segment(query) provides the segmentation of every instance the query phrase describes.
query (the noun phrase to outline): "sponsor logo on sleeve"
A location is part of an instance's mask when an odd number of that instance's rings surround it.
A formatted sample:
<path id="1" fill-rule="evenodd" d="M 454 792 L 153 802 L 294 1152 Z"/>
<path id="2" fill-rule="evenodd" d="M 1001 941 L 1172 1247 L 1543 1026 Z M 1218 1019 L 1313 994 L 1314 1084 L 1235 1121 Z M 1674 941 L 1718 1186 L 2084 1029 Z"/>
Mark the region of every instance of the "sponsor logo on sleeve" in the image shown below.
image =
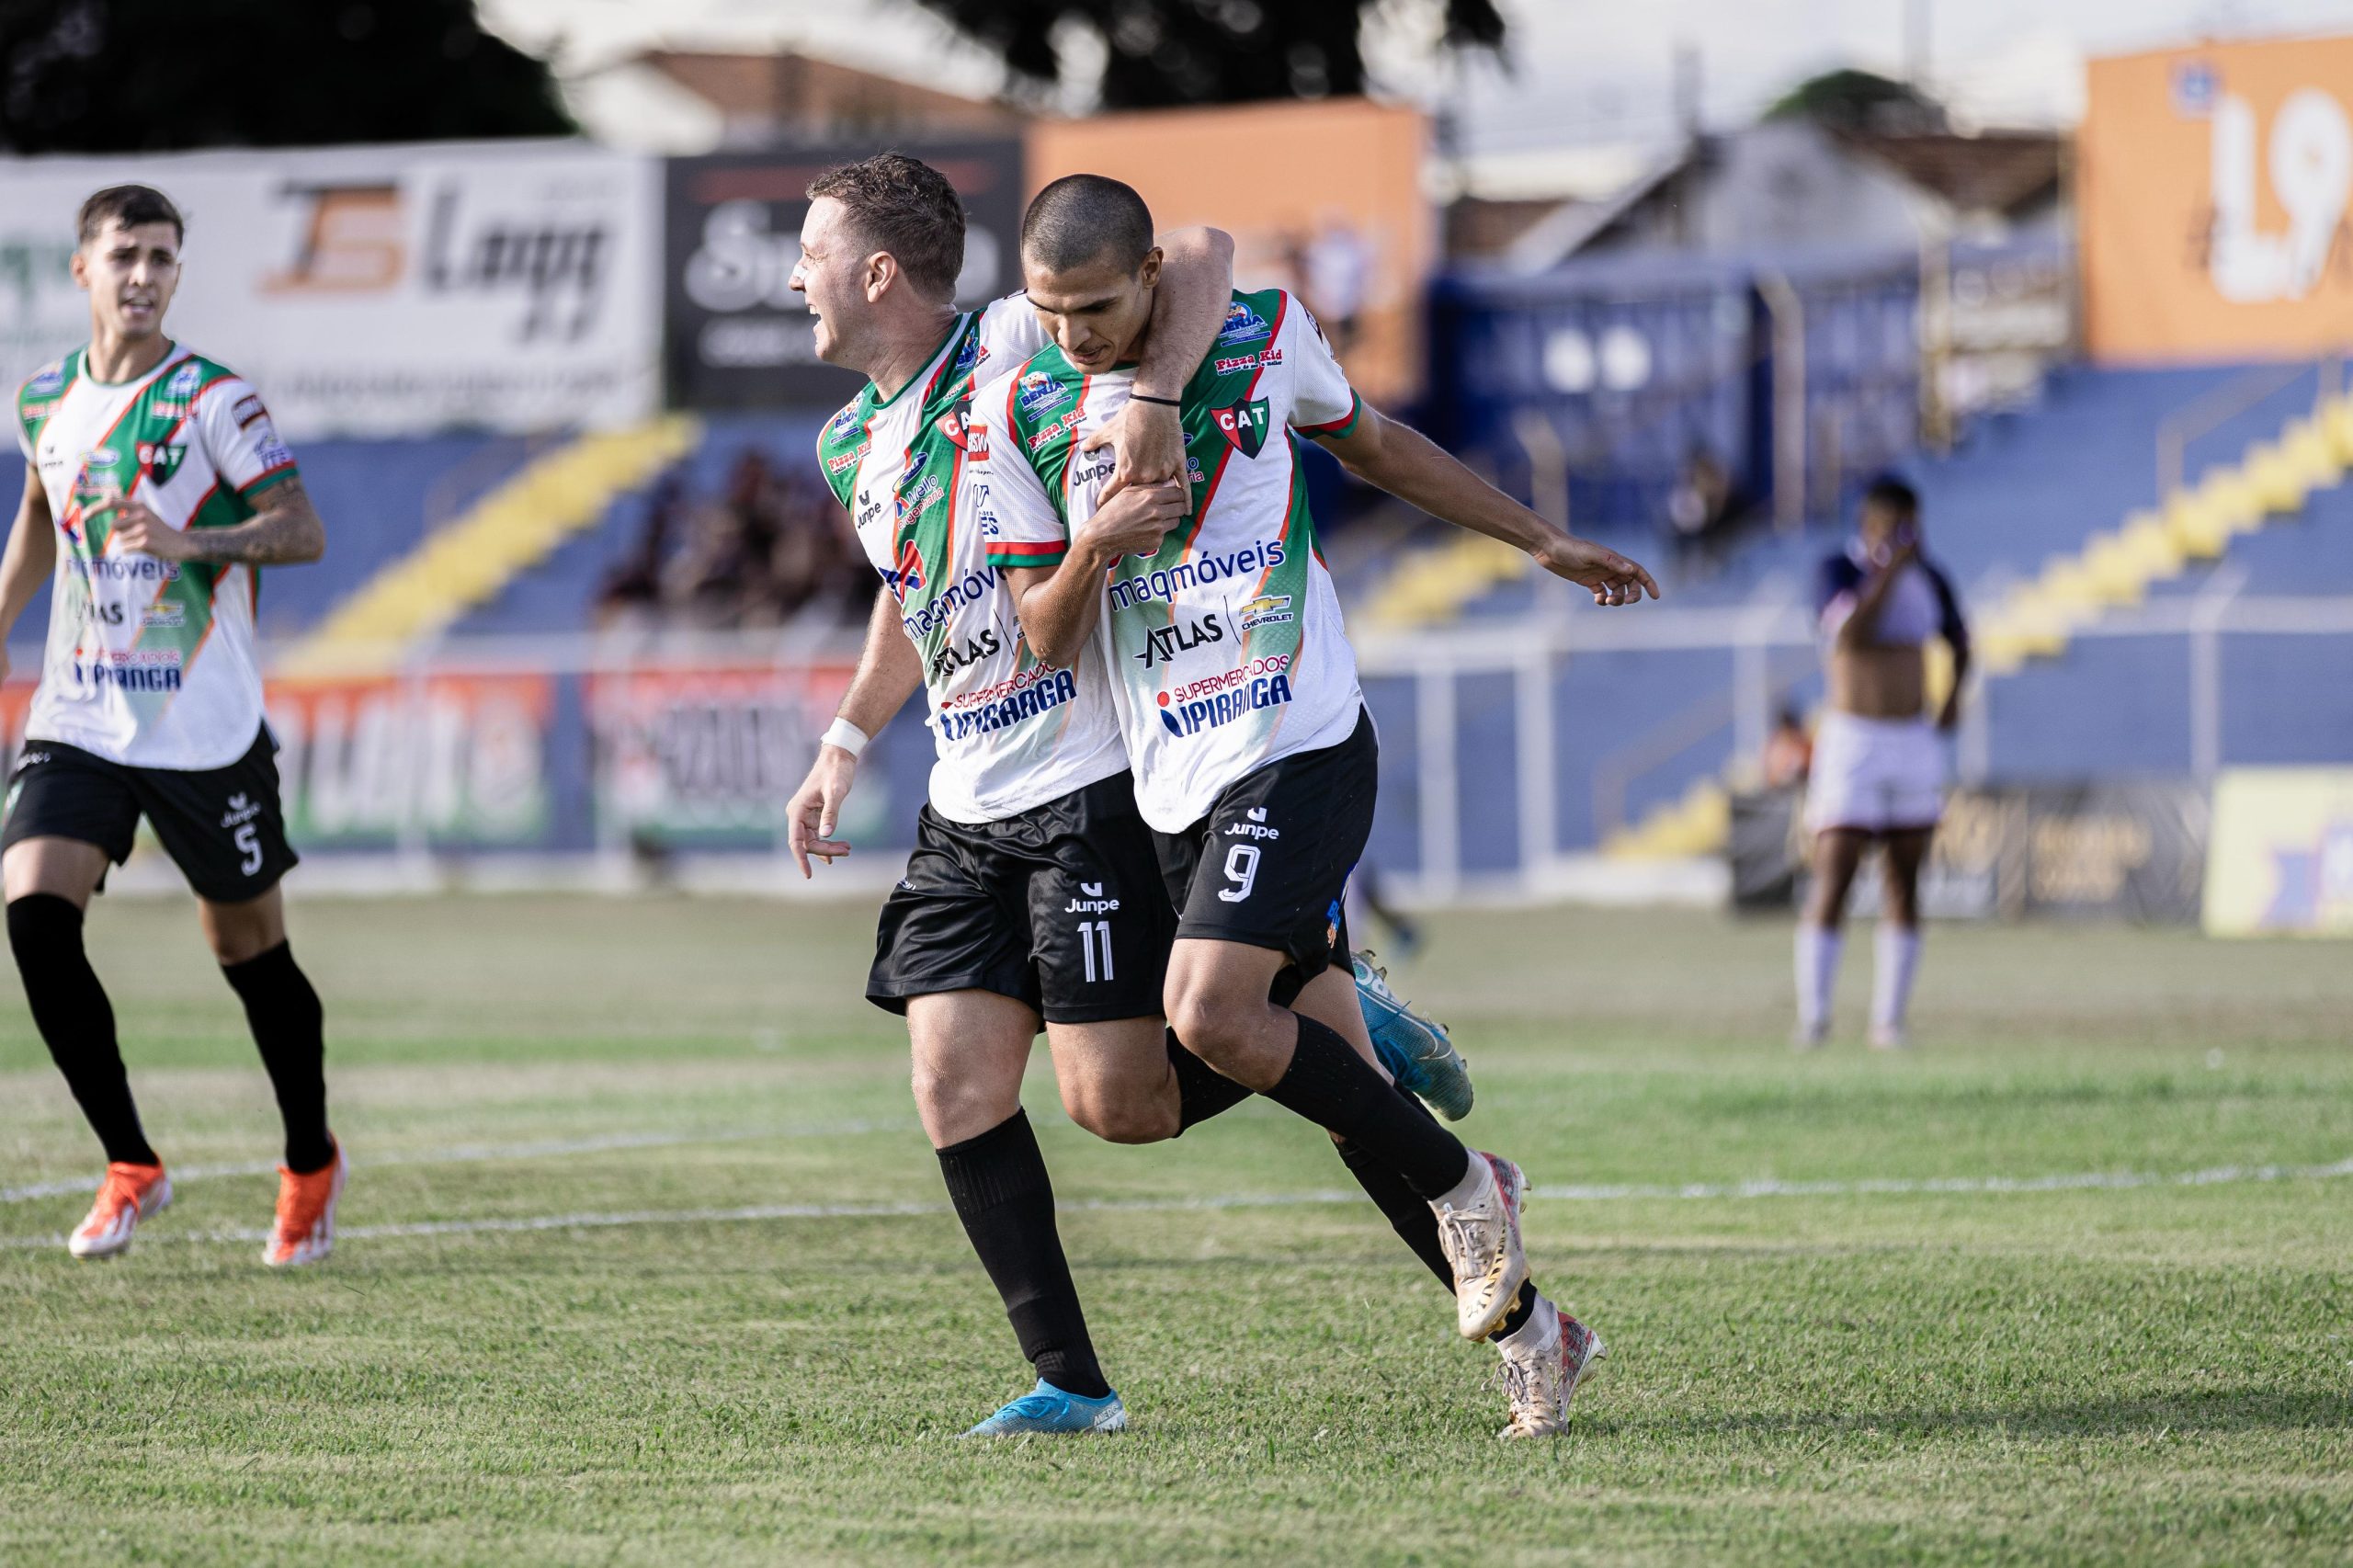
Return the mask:
<path id="1" fill-rule="evenodd" d="M 257 394 L 249 393 L 237 401 L 232 411 L 233 422 L 241 427 L 250 425 L 256 420 L 266 416 L 267 412 L 262 401 Z"/>
<path id="2" fill-rule="evenodd" d="M 1246 303 L 1236 300 L 1230 304 L 1222 329 L 1215 341 L 1215 347 L 1228 347 L 1268 337 L 1272 334 L 1270 325 Z"/>
<path id="3" fill-rule="evenodd" d="M 1030 418 L 1040 417 L 1061 407 L 1072 398 L 1074 389 L 1048 371 L 1031 371 L 1020 376 L 1016 393 L 1017 406 L 1023 416 Z"/>

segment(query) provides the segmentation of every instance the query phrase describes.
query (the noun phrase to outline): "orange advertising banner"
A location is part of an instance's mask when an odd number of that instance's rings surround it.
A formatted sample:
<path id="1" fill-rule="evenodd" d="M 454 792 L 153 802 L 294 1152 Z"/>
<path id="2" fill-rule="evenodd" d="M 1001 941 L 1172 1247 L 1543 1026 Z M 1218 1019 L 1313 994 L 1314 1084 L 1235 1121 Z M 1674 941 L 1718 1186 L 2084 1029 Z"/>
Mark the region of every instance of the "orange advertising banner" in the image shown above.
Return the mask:
<path id="1" fill-rule="evenodd" d="M 2353 36 L 2205 45 L 2090 62 L 2087 113 L 2080 137 L 2079 198 L 2087 347 L 2095 358 L 2114 362 L 2312 357 L 2353 345 Z"/>
<path id="2" fill-rule="evenodd" d="M 1028 175 L 1031 193 L 1058 177 L 1085 171 L 1120 179 L 1142 194 L 1160 230 L 1210 223 L 1234 234 L 1236 283 L 1247 290 L 1283 286 L 1309 303 L 1358 390 L 1374 403 L 1393 404 L 1413 397 L 1422 379 L 1421 295 L 1435 253 L 1434 218 L 1420 184 L 1428 131 L 1424 116 L 1414 110 L 1355 99 L 1147 112 L 1032 124 L 1028 134 Z"/>

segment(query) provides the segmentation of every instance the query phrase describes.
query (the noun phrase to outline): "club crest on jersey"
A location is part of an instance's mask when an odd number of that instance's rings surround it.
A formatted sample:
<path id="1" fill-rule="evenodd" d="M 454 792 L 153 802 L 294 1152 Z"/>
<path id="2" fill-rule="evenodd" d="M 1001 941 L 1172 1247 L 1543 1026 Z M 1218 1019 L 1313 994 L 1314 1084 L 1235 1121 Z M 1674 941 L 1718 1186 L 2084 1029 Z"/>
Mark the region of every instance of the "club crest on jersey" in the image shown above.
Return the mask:
<path id="1" fill-rule="evenodd" d="M 958 448 L 972 455 L 972 444 L 974 429 L 969 420 L 970 398 L 960 400 L 938 419 L 935 426 L 945 437 Z"/>
<path id="2" fill-rule="evenodd" d="M 151 482 L 159 486 L 167 483 L 176 473 L 186 455 L 185 445 L 142 442 L 137 446 L 138 467 Z"/>
<path id="3" fill-rule="evenodd" d="M 1269 408 L 1267 399 L 1257 399 L 1212 411 L 1216 426 L 1229 443 L 1245 458 L 1255 459 L 1262 449 L 1269 426 Z"/>
<path id="4" fill-rule="evenodd" d="M 1268 337 L 1272 330 L 1268 324 L 1249 306 L 1238 300 L 1230 304 L 1222 329 L 1215 341 L 1215 347 L 1225 347 Z"/>

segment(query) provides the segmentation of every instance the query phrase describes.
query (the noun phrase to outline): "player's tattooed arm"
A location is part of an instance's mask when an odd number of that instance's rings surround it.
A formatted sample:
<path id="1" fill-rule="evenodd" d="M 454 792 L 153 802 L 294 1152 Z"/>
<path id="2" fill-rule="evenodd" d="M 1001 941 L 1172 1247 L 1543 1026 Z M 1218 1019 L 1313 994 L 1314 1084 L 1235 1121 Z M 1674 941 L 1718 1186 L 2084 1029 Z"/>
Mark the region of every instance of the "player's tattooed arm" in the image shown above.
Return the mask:
<path id="1" fill-rule="evenodd" d="M 1620 605 L 1660 597 L 1655 581 L 1638 562 L 1560 528 L 1488 483 L 1420 433 L 1385 416 L 1367 403 L 1350 433 L 1323 441 L 1346 467 L 1360 478 L 1449 523 L 1503 541 L 1527 553 L 1547 571 L 1588 588 L 1597 605 Z"/>
<path id="2" fill-rule="evenodd" d="M 836 715 L 870 738 L 879 733 L 922 684 L 921 656 L 902 629 L 895 598 L 885 589 L 878 591 L 859 661 Z M 811 857 L 831 860 L 850 852 L 850 845 L 834 840 L 840 808 L 854 782 L 858 758 L 842 746 L 822 742 L 809 774 L 788 806 L 788 846 L 805 880 L 812 875 Z"/>
<path id="3" fill-rule="evenodd" d="M 114 515 L 109 532 L 109 549 L 146 554 L 160 560 L 259 566 L 308 563 L 324 555 L 325 538 L 323 525 L 299 476 L 290 474 L 262 493 L 256 515 L 243 523 L 219 528 L 176 529 L 139 502 L 125 502 Z"/>
<path id="4" fill-rule="evenodd" d="M 1193 226 L 1159 236 L 1163 263 L 1133 391 L 1146 397 L 1175 400 L 1210 352 L 1233 299 L 1233 236 L 1213 227 Z M 1167 403 L 1130 401 L 1118 418 L 1083 441 L 1081 450 L 1088 453 L 1108 444 L 1116 449 L 1116 468 L 1102 497 L 1106 501 L 1130 485 L 1177 479 L 1184 466 L 1185 444 L 1179 409 Z"/>
<path id="5" fill-rule="evenodd" d="M 0 552 L 0 679 L 5 679 L 8 669 L 5 647 L 6 639 L 40 587 L 50 577 L 55 563 L 56 540 L 50 506 L 36 467 L 28 461 L 20 503 L 4 552 Z"/>
<path id="6" fill-rule="evenodd" d="M 1073 532 L 1067 555 L 1054 567 L 1010 567 L 1003 568 L 1030 653 L 1049 667 L 1071 665 L 1096 628 L 1105 597 L 1105 576 L 1122 557 L 1156 555 L 1168 530 L 1181 523 L 1189 502 L 1189 489 L 1179 481 L 1131 487 L 1104 503 Z"/>

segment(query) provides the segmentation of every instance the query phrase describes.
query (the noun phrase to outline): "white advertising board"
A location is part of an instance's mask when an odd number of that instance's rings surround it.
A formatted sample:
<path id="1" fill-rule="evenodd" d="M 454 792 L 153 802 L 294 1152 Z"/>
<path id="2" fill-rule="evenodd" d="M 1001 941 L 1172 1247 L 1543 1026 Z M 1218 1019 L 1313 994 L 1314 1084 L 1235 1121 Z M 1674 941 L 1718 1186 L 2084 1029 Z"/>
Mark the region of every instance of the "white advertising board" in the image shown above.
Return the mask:
<path id="1" fill-rule="evenodd" d="M 622 425 L 652 414 L 659 402 L 661 173 L 657 162 L 567 142 L 392 146 L 128 158 L 0 160 L 0 374 L 11 392 L 31 371 L 87 338 L 87 301 L 68 275 L 76 209 L 89 192 L 113 183 L 148 183 L 170 195 L 188 219 L 182 281 L 167 324 L 170 333 L 256 381 L 289 437 L 411 435 L 464 427 L 516 432 Z"/>

